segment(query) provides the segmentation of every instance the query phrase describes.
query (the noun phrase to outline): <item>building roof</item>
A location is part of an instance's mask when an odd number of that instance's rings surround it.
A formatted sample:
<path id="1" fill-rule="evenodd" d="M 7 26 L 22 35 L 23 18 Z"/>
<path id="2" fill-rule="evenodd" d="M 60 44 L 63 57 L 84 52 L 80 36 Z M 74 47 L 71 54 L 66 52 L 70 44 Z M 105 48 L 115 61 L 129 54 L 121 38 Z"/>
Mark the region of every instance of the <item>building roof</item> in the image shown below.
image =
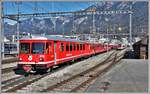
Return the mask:
<path id="1" fill-rule="evenodd" d="M 135 45 L 148 45 L 148 41 L 149 37 L 147 36 L 143 38 L 139 41 L 134 44 Z"/>
<path id="2" fill-rule="evenodd" d="M 4 36 L 4 40 L 5 44 L 6 42 L 10 42 L 10 40 L 5 37 Z"/>
<path id="3" fill-rule="evenodd" d="M 78 42 L 85 42 L 78 39 L 65 38 L 62 36 L 46 35 L 35 35 L 37 36 L 31 35 L 33 36 L 26 36 L 20 39 L 21 40 L 52 40 L 61 41 L 65 41 Z"/>

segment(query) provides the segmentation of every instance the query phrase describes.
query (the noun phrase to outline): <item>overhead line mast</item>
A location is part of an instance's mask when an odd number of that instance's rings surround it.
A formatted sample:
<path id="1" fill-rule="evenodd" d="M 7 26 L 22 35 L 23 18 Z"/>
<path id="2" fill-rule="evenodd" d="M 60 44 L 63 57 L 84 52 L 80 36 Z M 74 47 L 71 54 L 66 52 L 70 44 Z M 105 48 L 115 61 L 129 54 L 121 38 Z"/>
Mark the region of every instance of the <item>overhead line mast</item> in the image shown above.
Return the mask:
<path id="1" fill-rule="evenodd" d="M 95 16 L 96 14 L 100 15 L 104 15 L 119 14 L 129 14 L 129 33 L 130 37 L 129 35 L 130 42 L 130 46 L 132 49 L 131 45 L 132 47 L 132 5 L 130 5 L 130 9 L 128 10 L 117 10 L 113 11 L 115 10 L 111 11 L 113 10 L 98 11 L 96 9 L 88 10 L 71 11 L 65 12 L 55 12 L 39 13 L 24 14 L 20 14 L 19 11 L 19 3 L 18 6 L 18 14 L 15 14 L 3 15 L 2 18 L 5 18 L 17 21 L 17 34 L 19 34 L 19 18 L 24 18 L 36 16 L 36 17 L 51 16 L 56 15 L 54 16 L 61 15 L 93 15 L 93 27 L 92 25 L 93 29 L 93 33 L 97 32 L 96 31 L 95 28 L 96 30 L 95 23 Z M 37 4 L 34 5 L 37 6 Z M 37 8 L 33 9 L 36 10 L 36 9 Z"/>
<path id="2" fill-rule="evenodd" d="M 0 41 L 1 39 L 1 46 L 0 44 L 1 50 L 1 61 L 4 57 L 4 28 L 3 29 L 2 27 L 4 27 L 4 23 L 4 19 L 1 19 L 1 30 L 0 39 L 1 37 Z M 3 6 L 3 2 L 1 2 L 1 17 L 3 17 L 4 13 Z"/>
<path id="3" fill-rule="evenodd" d="M 39 17 L 41 16 L 45 16 L 60 15 L 67 15 L 65 14 L 70 15 L 74 15 L 72 14 L 77 15 L 92 15 L 94 11 L 94 14 L 103 15 L 119 14 L 129 14 L 130 12 L 130 10 L 123 10 L 109 11 L 102 11 L 90 10 L 86 11 L 80 10 L 82 11 L 75 11 L 61 12 L 54 12 L 42 13 L 38 13 L 24 14 L 19 14 L 21 15 L 16 14 L 12 14 L 4 15 L 3 18 L 9 18 L 7 19 L 18 20 L 16 19 L 18 16 L 24 18 L 35 16 Z"/>
<path id="4" fill-rule="evenodd" d="M 131 3 L 130 7 L 129 20 L 129 35 L 130 45 L 130 49 L 133 50 L 132 43 L 132 4 L 134 3 Z"/>

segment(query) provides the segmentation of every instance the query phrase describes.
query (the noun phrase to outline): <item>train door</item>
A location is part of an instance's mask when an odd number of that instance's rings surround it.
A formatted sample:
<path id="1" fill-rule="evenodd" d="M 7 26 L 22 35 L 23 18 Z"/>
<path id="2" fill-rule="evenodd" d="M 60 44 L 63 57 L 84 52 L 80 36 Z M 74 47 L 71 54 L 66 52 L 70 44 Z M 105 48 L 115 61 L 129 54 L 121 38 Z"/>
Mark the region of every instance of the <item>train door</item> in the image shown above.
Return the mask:
<path id="1" fill-rule="evenodd" d="M 58 42 L 54 41 L 54 65 L 58 64 L 57 63 L 57 43 Z"/>
<path id="2" fill-rule="evenodd" d="M 65 48 L 64 44 L 65 46 L 64 42 L 60 42 L 59 45 L 59 51 L 58 49 L 59 53 L 58 52 L 59 56 L 59 59 L 62 59 L 62 61 L 58 62 L 61 63 L 63 62 L 63 57 L 64 59 L 65 57 L 65 53 L 64 46 Z"/>
<path id="3" fill-rule="evenodd" d="M 45 51 L 46 56 L 45 54 L 46 61 L 53 61 L 54 59 L 54 53 L 53 48 L 54 50 L 52 42 L 47 42 L 46 45 L 46 53 Z"/>

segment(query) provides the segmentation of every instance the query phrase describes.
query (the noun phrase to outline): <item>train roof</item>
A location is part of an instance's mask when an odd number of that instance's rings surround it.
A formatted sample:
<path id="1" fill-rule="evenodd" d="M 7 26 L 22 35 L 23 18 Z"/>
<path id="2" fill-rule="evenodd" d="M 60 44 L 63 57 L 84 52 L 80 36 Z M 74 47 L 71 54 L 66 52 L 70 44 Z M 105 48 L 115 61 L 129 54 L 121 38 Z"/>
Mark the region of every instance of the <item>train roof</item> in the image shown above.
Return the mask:
<path id="1" fill-rule="evenodd" d="M 65 38 L 62 36 L 55 36 L 51 35 L 53 36 L 47 35 L 41 35 L 39 36 L 35 35 L 37 36 L 31 35 L 33 36 L 26 36 L 20 39 L 21 40 L 52 40 L 61 41 L 65 41 L 78 42 L 84 42 L 86 41 L 82 41 L 78 39 Z"/>

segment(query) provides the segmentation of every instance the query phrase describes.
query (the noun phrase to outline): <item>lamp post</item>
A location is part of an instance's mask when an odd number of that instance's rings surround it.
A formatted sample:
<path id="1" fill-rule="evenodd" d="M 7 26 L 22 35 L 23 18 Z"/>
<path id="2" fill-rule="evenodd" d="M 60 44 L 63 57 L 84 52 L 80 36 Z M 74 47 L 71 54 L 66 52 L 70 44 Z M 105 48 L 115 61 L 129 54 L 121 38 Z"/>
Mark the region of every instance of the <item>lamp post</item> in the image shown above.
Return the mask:
<path id="1" fill-rule="evenodd" d="M 19 19 L 20 20 L 19 18 L 20 14 L 19 16 L 20 12 L 20 9 L 19 11 L 20 5 L 19 7 L 20 2 L 15 3 L 17 4 L 17 10 L 18 14 L 17 21 L 17 50 L 19 55 L 19 43 L 20 33 L 19 29 L 20 23 Z"/>
<path id="2" fill-rule="evenodd" d="M 107 37 L 107 53 L 108 51 L 108 24 L 107 27 L 107 31 L 106 29 Z M 105 21 L 108 22 L 109 21 L 108 18 L 105 18 Z"/>
<path id="3" fill-rule="evenodd" d="M 64 34 L 64 26 L 65 22 L 63 22 L 63 27 L 62 25 L 63 29 L 63 36 Z"/>
<path id="4" fill-rule="evenodd" d="M 93 33 L 97 32 L 96 31 L 95 22 L 95 9 L 93 12 Z"/>
<path id="5" fill-rule="evenodd" d="M 130 45 L 130 49 L 133 50 L 132 43 L 132 7 L 133 1 L 130 6 L 129 21 L 129 37 Z"/>
<path id="6" fill-rule="evenodd" d="M 3 18 L 1 20 L 1 32 L 0 36 L 1 40 L 0 38 L 1 42 L 1 46 L 0 44 L 1 50 L 1 54 L 0 52 L 1 57 L 0 55 L 1 61 L 4 57 L 4 28 L 3 29 L 2 27 L 4 27 L 4 19 Z M 1 18 L 2 16 L 3 17 L 3 12 L 4 14 L 3 7 L 3 2 L 1 2 L 1 10 L 2 8 L 1 13 Z"/>
<path id="7" fill-rule="evenodd" d="M 20 35 L 19 30 L 19 26 L 20 20 L 19 22 L 19 17 L 18 15 L 17 27 L 17 50 L 19 55 L 19 39 Z"/>
<path id="8" fill-rule="evenodd" d="M 122 31 L 122 28 L 120 27 L 118 27 L 118 31 Z"/>

